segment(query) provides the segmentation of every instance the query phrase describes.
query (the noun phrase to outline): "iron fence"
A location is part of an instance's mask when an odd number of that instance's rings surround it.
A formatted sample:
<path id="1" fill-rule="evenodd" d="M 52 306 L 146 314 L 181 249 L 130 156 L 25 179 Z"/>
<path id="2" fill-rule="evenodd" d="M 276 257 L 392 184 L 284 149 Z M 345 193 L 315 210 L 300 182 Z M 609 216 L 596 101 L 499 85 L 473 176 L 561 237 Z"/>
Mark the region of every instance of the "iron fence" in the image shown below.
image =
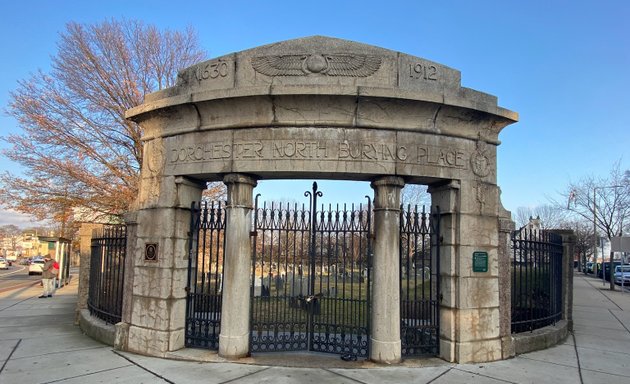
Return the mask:
<path id="1" fill-rule="evenodd" d="M 189 246 L 189 257 L 186 310 L 186 323 L 185 342 L 186 346 L 216 350 L 218 349 L 221 320 L 223 269 L 226 216 L 225 211 L 225 202 L 205 202 L 197 203 L 193 202 L 191 208 L 191 226 Z"/>
<path id="2" fill-rule="evenodd" d="M 554 324 L 562 318 L 562 263 L 563 249 L 561 236 L 550 232 L 523 229 L 514 232 L 511 239 L 512 253 L 511 269 L 512 279 L 512 294 L 511 329 L 512 333 L 517 333 L 529 331 Z"/>
<path id="3" fill-rule="evenodd" d="M 91 243 L 91 255 L 88 306 L 91 315 L 101 319 L 107 323 L 114 324 L 121 321 L 124 278 L 124 272 L 126 249 L 126 225 L 112 225 L 93 232 Z"/>
<path id="4" fill-rule="evenodd" d="M 407 207 L 401 206 L 400 223 L 400 273 L 401 295 L 401 340 L 403 356 L 426 355 L 437 355 L 439 351 L 439 248 L 438 244 L 439 234 L 439 211 L 432 215 L 423 208 L 408 205 Z"/>
<path id="5" fill-rule="evenodd" d="M 364 205 L 322 206 L 318 209 L 317 198 L 324 196 L 314 182 L 312 191 L 305 192 L 304 196 L 309 198 L 309 205 L 264 203 L 259 207 L 257 197 L 254 215 L 252 282 L 252 323 L 251 351 L 283 351 L 306 350 L 338 354 L 350 359 L 368 356 L 369 338 L 370 257 L 371 199 Z"/>

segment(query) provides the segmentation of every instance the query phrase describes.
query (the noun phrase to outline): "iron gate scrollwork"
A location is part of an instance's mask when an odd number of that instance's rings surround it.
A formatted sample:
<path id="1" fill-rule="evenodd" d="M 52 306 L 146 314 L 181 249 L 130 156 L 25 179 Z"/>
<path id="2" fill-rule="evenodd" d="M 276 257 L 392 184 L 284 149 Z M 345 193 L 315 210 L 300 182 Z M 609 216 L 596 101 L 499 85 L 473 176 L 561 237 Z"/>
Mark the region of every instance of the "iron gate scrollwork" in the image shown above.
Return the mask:
<path id="1" fill-rule="evenodd" d="M 191 209 L 191 229 L 189 235 L 189 260 L 187 286 L 185 346 L 212 349 L 218 349 L 221 317 L 222 287 L 225 229 L 225 204 L 220 202 L 204 202 L 197 204 L 193 201 Z"/>
<path id="2" fill-rule="evenodd" d="M 369 198 L 366 207 L 362 204 L 334 208 L 330 205 L 317 210 L 317 199 L 323 195 L 314 182 L 312 190 L 305 192 L 304 196 L 309 198 L 309 205 L 287 204 L 264 204 L 260 208 L 256 195 L 252 252 L 251 351 L 280 351 L 307 350 L 355 356 L 368 356 L 370 273 L 371 243 L 370 239 L 371 217 L 371 202 Z"/>
<path id="3" fill-rule="evenodd" d="M 423 206 L 421 212 L 417 206 L 413 207 L 408 205 L 406 209 L 401 205 L 400 226 L 400 258 L 401 308 L 401 339 L 403 356 L 420 355 L 438 355 L 439 349 L 439 207 L 436 214 L 431 215 L 425 211 Z"/>

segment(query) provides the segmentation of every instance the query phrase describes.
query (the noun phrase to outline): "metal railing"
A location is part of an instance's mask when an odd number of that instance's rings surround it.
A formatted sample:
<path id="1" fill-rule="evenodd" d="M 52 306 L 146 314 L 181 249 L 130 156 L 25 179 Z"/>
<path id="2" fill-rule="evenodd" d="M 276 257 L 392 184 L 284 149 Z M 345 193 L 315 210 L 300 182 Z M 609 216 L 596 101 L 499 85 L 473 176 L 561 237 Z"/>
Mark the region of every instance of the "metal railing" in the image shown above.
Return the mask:
<path id="1" fill-rule="evenodd" d="M 225 214 L 225 202 L 208 202 L 198 203 L 193 202 L 191 206 L 191 227 L 189 245 L 189 257 L 186 312 L 185 346 L 218 350 L 221 321 L 223 269 L 226 219 Z"/>
<path id="2" fill-rule="evenodd" d="M 264 351 L 285 351 L 306 350 L 340 355 L 345 359 L 369 356 L 369 330 L 371 243 L 372 204 L 368 197 L 367 204 L 327 206 L 318 204 L 317 200 L 324 195 L 314 182 L 312 190 L 304 192 L 304 197 L 308 197 L 308 205 L 295 203 L 265 204 L 259 205 L 257 197 L 254 214 L 254 230 L 252 253 L 252 319 L 251 350 L 255 352 Z"/>
<path id="3" fill-rule="evenodd" d="M 513 232 L 511 240 L 512 249 L 511 272 L 512 279 L 511 302 L 512 306 L 511 315 L 511 333 L 517 333 L 529 331 L 554 324 L 562 318 L 562 265 L 563 249 L 561 236 L 550 232 L 523 229 Z"/>
<path id="4" fill-rule="evenodd" d="M 101 319 L 107 323 L 114 324 L 121 321 L 124 278 L 124 272 L 126 249 L 126 225 L 112 225 L 93 232 L 91 243 L 91 255 L 88 306 L 91 315 Z"/>
<path id="5" fill-rule="evenodd" d="M 437 355 L 439 351 L 439 254 L 439 211 L 432 215 L 423 208 L 409 206 L 401 206 L 400 223 L 400 273 L 401 295 L 401 340 L 403 356 L 426 355 Z"/>

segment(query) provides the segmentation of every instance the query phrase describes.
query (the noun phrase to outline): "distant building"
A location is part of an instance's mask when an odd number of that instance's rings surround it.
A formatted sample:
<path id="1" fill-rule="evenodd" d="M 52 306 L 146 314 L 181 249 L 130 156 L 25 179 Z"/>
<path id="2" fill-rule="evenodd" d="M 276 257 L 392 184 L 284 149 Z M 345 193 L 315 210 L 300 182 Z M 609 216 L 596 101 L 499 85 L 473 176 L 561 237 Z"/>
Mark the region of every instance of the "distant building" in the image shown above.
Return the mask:
<path id="1" fill-rule="evenodd" d="M 541 221 L 540 217 L 538 216 L 534 218 L 530 216 L 529 221 L 526 225 L 520 228 L 519 231 L 526 230 L 528 231 L 526 232 L 538 231 L 542 230 Z"/>
<path id="2" fill-rule="evenodd" d="M 0 240 L 0 255 L 6 257 L 10 260 L 15 260 L 20 257 L 24 257 L 28 258 L 47 255 L 48 254 L 52 255 L 54 252 L 56 241 L 52 241 L 53 238 L 40 235 L 35 231 L 27 231 L 19 235 L 7 236 L 1 239 Z"/>

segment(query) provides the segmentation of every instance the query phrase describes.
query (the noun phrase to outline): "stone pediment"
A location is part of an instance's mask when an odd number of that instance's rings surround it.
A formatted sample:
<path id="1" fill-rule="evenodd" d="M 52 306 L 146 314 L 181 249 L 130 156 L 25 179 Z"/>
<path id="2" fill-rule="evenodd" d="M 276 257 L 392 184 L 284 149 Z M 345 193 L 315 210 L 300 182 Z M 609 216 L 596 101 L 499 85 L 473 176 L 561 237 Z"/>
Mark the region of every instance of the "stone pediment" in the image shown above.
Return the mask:
<path id="1" fill-rule="evenodd" d="M 350 95 L 424 101 L 468 108 L 500 116 L 513 121 L 518 119 L 517 114 L 497 106 L 497 97 L 460 86 L 461 76 L 459 71 L 426 59 L 378 47 L 346 40 L 321 36 L 313 36 L 279 42 L 223 56 L 205 61 L 180 71 L 177 86 L 148 95 L 143 105 L 128 111 L 128 117 L 188 101 L 198 102 L 228 98 L 267 95 Z"/>

